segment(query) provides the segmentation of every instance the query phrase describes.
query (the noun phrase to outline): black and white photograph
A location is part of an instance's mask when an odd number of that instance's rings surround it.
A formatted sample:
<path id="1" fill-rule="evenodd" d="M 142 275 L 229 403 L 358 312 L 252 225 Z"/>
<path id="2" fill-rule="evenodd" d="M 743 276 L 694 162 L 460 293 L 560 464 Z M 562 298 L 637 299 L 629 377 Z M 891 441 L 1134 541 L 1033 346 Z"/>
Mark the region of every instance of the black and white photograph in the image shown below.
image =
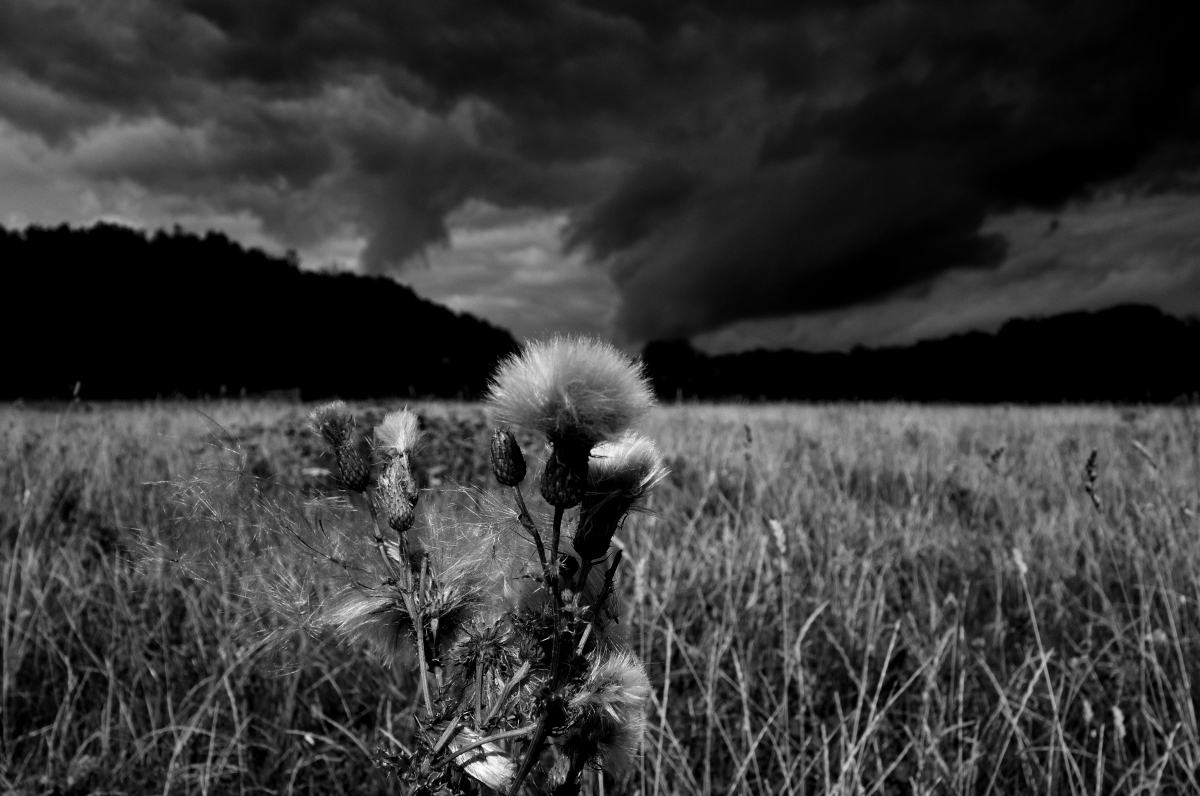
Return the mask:
<path id="1" fill-rule="evenodd" d="M 423 796 L 1091 796 L 1200 794 L 1200 4 L 1115 0 L 0 0 L 0 669 L 0 796 L 333 794 Z"/>

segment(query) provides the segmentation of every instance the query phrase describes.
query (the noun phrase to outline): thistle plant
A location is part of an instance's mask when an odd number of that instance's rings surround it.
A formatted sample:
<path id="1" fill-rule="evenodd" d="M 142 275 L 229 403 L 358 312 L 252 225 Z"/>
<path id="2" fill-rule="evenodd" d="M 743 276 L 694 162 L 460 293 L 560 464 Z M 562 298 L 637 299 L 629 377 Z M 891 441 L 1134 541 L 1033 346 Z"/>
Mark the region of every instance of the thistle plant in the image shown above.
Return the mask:
<path id="1" fill-rule="evenodd" d="M 407 793 L 520 793 L 523 787 L 566 796 L 579 792 L 585 769 L 628 772 L 640 751 L 649 686 L 643 666 L 619 632 L 614 586 L 622 552 L 612 549 L 614 534 L 667 472 L 655 445 L 632 430 L 654 404 L 642 369 L 610 345 L 582 337 L 532 343 L 497 367 L 486 399 L 497 426 L 489 444 L 493 473 L 512 501 L 492 494 L 487 514 L 472 523 L 430 510 L 420 517 L 413 456 L 419 441 L 419 421 L 408 409 L 388 414 L 375 430 L 375 478 L 352 444 L 354 423 L 343 403 L 328 404 L 313 411 L 313 426 L 333 449 L 345 488 L 363 494 L 373 522 L 379 582 L 357 577 L 326 601 L 319 620 L 350 642 L 370 642 L 387 663 L 415 670 L 419 705 L 415 747 L 381 753 L 379 763 L 394 770 Z M 530 469 L 511 426 L 545 435 L 548 447 L 537 490 L 548 511 L 531 510 L 524 492 Z"/>

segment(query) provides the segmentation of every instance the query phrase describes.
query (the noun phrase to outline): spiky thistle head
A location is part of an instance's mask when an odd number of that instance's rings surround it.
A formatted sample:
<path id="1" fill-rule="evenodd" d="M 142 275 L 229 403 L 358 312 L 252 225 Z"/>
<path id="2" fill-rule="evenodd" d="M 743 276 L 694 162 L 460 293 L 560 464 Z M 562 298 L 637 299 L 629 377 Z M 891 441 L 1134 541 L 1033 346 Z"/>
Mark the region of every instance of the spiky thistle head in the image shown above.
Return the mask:
<path id="1" fill-rule="evenodd" d="M 348 489 L 360 493 L 365 491 L 370 482 L 370 470 L 355 446 L 353 436 L 355 427 L 353 418 L 343 401 L 338 400 L 322 405 L 313 410 L 310 417 L 314 430 L 326 440 L 334 452 L 343 485 Z"/>
<path id="2" fill-rule="evenodd" d="M 635 424 L 652 408 L 654 402 L 644 370 L 606 341 L 572 336 L 528 343 L 521 352 L 503 361 L 492 378 L 487 398 L 497 421 L 544 433 L 555 445 L 568 441 L 582 443 L 589 449 L 600 442 L 614 437 Z"/>
<path id="3" fill-rule="evenodd" d="M 344 401 L 336 400 L 316 407 L 310 414 L 310 421 L 315 432 L 322 436 L 331 447 L 336 448 L 350 442 L 354 431 L 354 421 Z"/>
<path id="4" fill-rule="evenodd" d="M 420 495 L 408 467 L 407 457 L 403 455 L 391 458 L 384 467 L 377 482 L 376 489 L 379 504 L 383 507 L 389 526 L 399 534 L 405 534 L 415 522 L 415 514 L 413 510 L 415 503 L 415 496 Z"/>
<path id="5" fill-rule="evenodd" d="M 570 742 L 578 746 L 573 752 L 585 754 L 591 762 L 600 764 L 607 772 L 617 774 L 630 770 L 639 754 L 646 723 L 645 709 L 650 690 L 649 681 L 642 665 L 633 654 L 626 650 L 616 650 L 595 661 L 585 681 L 566 703 L 575 731 Z"/>
<path id="6" fill-rule="evenodd" d="M 413 524 L 415 517 L 413 509 L 419 498 L 419 489 L 412 467 L 412 457 L 420 435 L 419 421 L 416 415 L 406 408 L 387 414 L 375 430 L 376 444 L 383 454 L 384 461 L 376 489 L 391 528 L 401 534 L 405 533 Z"/>
<path id="7" fill-rule="evenodd" d="M 592 451 L 581 508 L 579 527 L 573 543 L 577 553 L 585 560 L 592 560 L 604 555 L 620 522 L 668 472 L 660 452 L 651 440 L 635 432 L 627 432 L 617 440 L 600 444 Z"/>

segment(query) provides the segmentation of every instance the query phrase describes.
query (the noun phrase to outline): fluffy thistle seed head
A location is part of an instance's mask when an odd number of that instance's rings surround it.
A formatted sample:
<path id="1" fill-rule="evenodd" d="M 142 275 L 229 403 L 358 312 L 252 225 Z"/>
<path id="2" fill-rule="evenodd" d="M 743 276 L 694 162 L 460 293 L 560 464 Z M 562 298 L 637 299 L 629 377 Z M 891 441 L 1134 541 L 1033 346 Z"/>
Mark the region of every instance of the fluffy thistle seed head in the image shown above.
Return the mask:
<path id="1" fill-rule="evenodd" d="M 387 413 L 375 431 L 376 442 L 387 454 L 394 455 L 414 450 L 420 437 L 419 420 L 413 412 L 406 408 Z"/>
<path id="2" fill-rule="evenodd" d="M 648 491 L 662 481 L 668 473 L 661 454 L 651 440 L 634 432 L 627 432 L 618 440 L 601 444 L 592 451 L 582 503 L 579 528 L 573 543 L 577 553 L 585 560 L 592 560 L 604 555 L 622 518 L 644 498 Z"/>
<path id="3" fill-rule="evenodd" d="M 576 737 L 595 747 L 585 751 L 593 761 L 602 765 L 605 771 L 615 774 L 630 771 L 639 754 L 645 727 L 645 706 L 651 689 L 643 665 L 627 650 L 618 650 L 595 662 L 584 683 L 567 703 L 568 712 L 578 720 Z"/>
<path id="4" fill-rule="evenodd" d="M 325 606 L 320 620 L 321 624 L 332 629 L 344 640 L 353 644 L 370 643 L 376 648 L 376 652 L 386 664 L 395 660 L 405 646 L 411 644 L 415 632 L 412 618 L 399 594 L 386 589 L 372 589 L 366 590 L 349 588 L 344 590 Z"/>
<path id="5" fill-rule="evenodd" d="M 498 421 L 544 433 L 555 444 L 568 441 L 581 443 L 589 449 L 597 443 L 615 436 L 638 422 L 653 406 L 654 400 L 641 366 L 633 362 L 609 343 L 585 337 L 555 337 L 548 341 L 531 342 L 519 353 L 502 362 L 492 379 L 487 399 Z"/>

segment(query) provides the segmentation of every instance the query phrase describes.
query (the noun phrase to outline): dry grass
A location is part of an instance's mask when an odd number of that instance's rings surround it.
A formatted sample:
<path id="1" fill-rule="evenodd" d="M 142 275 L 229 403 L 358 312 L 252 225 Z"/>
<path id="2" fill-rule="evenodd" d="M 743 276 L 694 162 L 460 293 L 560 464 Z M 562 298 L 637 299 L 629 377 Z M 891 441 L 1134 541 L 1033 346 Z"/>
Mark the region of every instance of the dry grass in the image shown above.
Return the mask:
<path id="1" fill-rule="evenodd" d="M 675 469 L 651 499 L 656 515 L 634 517 L 623 531 L 625 621 L 649 666 L 654 690 L 644 761 L 634 779 L 607 782 L 606 793 L 943 794 L 1200 792 L 1195 680 L 1200 673 L 1200 415 L 1194 409 L 819 407 L 667 407 L 651 417 L 648 429 Z M 0 790 L 24 793 L 391 792 L 383 772 L 370 764 L 371 750 L 411 732 L 413 683 L 378 667 L 366 652 L 302 634 L 263 635 L 284 625 L 259 596 L 304 563 L 265 533 L 304 496 L 329 486 L 320 444 L 303 430 L 306 407 L 231 402 L 208 406 L 5 408 L 0 415 L 0 558 L 3 744 Z M 429 482 L 485 481 L 488 435 L 475 406 L 417 406 L 434 429 L 418 464 Z M 201 462 L 238 464 L 239 476 L 201 502 L 175 495 Z M 1088 493 L 1085 464 L 1096 449 L 1096 482 Z M 227 524 L 214 536 L 213 516 Z"/>

